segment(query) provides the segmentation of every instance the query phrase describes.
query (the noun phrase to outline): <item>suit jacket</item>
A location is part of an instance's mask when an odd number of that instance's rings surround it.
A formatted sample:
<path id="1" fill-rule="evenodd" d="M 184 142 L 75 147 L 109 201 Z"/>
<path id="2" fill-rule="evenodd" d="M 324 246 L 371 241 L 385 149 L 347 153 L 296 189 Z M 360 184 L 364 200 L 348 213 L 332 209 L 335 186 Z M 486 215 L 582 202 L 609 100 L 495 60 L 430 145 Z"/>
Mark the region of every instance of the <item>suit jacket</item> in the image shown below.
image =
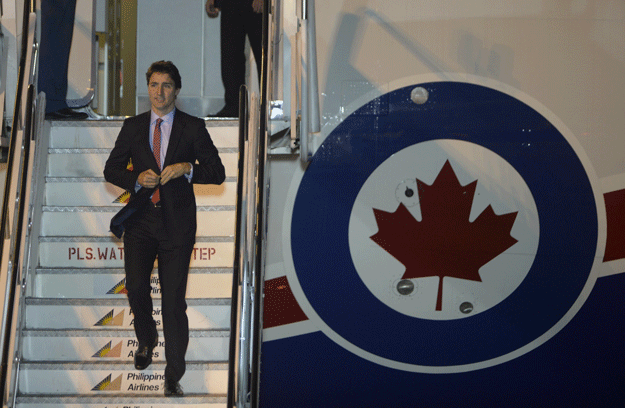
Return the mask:
<path id="1" fill-rule="evenodd" d="M 196 231 L 196 205 L 192 183 L 209 184 L 221 184 L 225 179 L 225 170 L 217 151 L 207 131 L 203 120 L 176 109 L 174 117 L 167 153 L 163 164 L 163 168 L 171 164 L 186 162 L 193 163 L 193 177 L 190 183 L 184 175 L 160 186 L 160 199 L 165 228 L 174 244 L 194 243 Z M 125 120 L 114 147 L 105 165 L 104 176 L 107 181 L 131 192 L 131 198 L 127 205 L 129 209 L 134 209 L 150 202 L 144 197 L 152 194 L 144 188 L 135 193 L 135 188 L 139 174 L 151 168 L 156 174 L 161 174 L 149 144 L 149 129 L 151 113 L 147 112 Z M 132 159 L 133 171 L 127 169 L 128 161 Z"/>

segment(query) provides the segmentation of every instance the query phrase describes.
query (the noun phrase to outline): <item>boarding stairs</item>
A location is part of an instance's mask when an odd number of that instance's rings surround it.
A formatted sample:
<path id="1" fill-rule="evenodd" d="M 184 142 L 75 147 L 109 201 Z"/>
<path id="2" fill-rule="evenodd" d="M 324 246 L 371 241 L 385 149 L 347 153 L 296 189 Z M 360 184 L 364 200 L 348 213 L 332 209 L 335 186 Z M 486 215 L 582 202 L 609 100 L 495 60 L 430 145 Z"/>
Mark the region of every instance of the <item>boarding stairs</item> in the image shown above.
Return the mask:
<path id="1" fill-rule="evenodd" d="M 181 382 L 186 396 L 179 398 L 163 397 L 164 351 L 161 328 L 152 366 L 143 371 L 134 370 L 133 355 L 137 345 L 132 327 L 132 314 L 128 306 L 124 286 L 123 243 L 109 232 L 109 220 L 123 205 L 123 190 L 106 182 L 102 175 L 103 167 L 122 125 L 122 120 L 89 120 L 85 121 L 45 121 L 39 138 L 33 177 L 41 185 L 32 192 L 33 213 L 28 262 L 29 269 L 23 289 L 25 296 L 20 313 L 21 339 L 16 347 L 19 358 L 15 406 L 48 408 L 73 407 L 226 407 L 228 356 L 237 183 L 237 121 L 207 121 L 207 127 L 226 169 L 226 180 L 221 186 L 195 185 L 198 214 L 198 231 L 191 262 L 187 293 L 189 323 L 191 331 L 187 360 L 187 371 Z M 161 325 L 158 279 L 155 268 L 152 280 L 156 322 Z"/>

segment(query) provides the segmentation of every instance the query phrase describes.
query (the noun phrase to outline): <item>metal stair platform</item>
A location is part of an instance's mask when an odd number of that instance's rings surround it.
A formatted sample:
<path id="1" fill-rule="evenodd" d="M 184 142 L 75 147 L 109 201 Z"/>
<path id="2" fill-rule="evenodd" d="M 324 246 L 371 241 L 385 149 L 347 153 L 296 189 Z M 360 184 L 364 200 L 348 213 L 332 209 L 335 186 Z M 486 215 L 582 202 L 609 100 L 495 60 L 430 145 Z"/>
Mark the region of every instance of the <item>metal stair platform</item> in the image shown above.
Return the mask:
<path id="1" fill-rule="evenodd" d="M 37 190 L 33 192 L 34 209 L 30 256 L 31 271 L 25 286 L 26 296 L 20 308 L 22 319 L 20 342 L 17 346 L 20 358 L 17 379 L 16 407 L 60 408 L 65 407 L 170 407 L 175 406 L 224 408 L 226 404 L 235 215 L 238 147 L 238 121 L 205 121 L 226 169 L 226 181 L 220 186 L 194 185 L 198 210 L 198 230 L 190 267 L 187 296 L 190 337 L 187 359 L 187 370 L 181 381 L 185 394 L 183 398 L 167 398 L 163 396 L 164 352 L 159 281 L 155 270 L 152 276 L 154 311 L 160 340 L 154 351 L 153 363 L 144 371 L 134 369 L 133 356 L 138 345 L 132 327 L 133 316 L 126 299 L 123 251 L 123 243 L 109 232 L 109 220 L 124 205 L 123 190 L 105 182 L 102 171 L 123 121 L 45 121 L 39 149 L 44 149 Z"/>

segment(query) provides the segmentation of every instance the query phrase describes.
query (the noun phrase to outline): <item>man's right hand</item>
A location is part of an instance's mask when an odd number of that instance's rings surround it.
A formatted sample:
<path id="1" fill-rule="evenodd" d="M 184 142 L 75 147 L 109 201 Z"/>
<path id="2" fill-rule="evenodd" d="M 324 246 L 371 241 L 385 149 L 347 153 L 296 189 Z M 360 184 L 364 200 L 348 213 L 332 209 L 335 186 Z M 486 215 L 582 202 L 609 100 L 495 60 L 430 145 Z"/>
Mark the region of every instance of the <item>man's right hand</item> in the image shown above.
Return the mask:
<path id="1" fill-rule="evenodd" d="M 252 5 L 252 7 L 255 13 L 262 13 L 263 11 L 263 4 L 264 0 L 253 0 Z"/>
<path id="2" fill-rule="evenodd" d="M 211 18 L 215 18 L 219 16 L 220 9 L 215 7 L 214 4 L 214 0 L 207 0 L 205 7 L 207 15 Z"/>
<path id="3" fill-rule="evenodd" d="M 153 170 L 149 169 L 139 174 L 137 181 L 142 187 L 150 188 L 154 188 L 159 184 L 160 180 L 160 176 L 156 174 Z"/>

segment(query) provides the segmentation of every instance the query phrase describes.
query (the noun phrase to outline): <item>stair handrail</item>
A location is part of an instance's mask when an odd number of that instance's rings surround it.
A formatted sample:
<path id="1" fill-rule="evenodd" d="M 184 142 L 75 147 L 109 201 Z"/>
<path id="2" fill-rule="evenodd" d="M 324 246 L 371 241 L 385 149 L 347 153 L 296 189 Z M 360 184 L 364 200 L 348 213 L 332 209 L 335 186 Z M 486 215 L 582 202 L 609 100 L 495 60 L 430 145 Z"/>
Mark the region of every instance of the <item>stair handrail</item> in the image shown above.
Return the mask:
<path id="1" fill-rule="evenodd" d="M 35 85 L 30 84 L 27 91 L 27 101 L 25 105 L 27 112 L 25 122 L 22 148 L 23 156 L 23 170 L 20 175 L 19 182 L 19 198 L 14 217 L 14 233 L 11 237 L 9 268 L 7 268 L 7 294 L 3 311 L 2 332 L 2 364 L 0 370 L 0 394 L 5 402 L 8 397 L 7 390 L 11 390 L 7 385 L 10 380 L 8 369 L 11 358 L 9 355 L 11 346 L 11 338 L 17 334 L 14 328 L 14 313 L 17 297 L 17 287 L 20 283 L 20 255 L 22 251 L 22 237 L 28 221 L 26 214 L 27 203 L 28 171 L 30 164 L 29 160 L 31 143 L 34 133 L 32 132 L 33 122 L 32 118 L 33 112 Z"/>
<path id="2" fill-rule="evenodd" d="M 239 298 L 238 296 L 241 274 L 240 270 L 242 263 L 240 259 L 240 250 L 242 237 L 240 235 L 242 224 L 243 181 L 244 167 L 245 141 L 248 139 L 242 122 L 247 115 L 247 107 L 241 94 L 247 95 L 243 85 L 241 88 L 239 102 L 239 132 L 238 147 L 237 176 L 237 186 L 235 216 L 235 227 L 234 231 L 235 235 L 231 300 L 230 327 L 228 369 L 227 402 L 227 407 L 232 407 L 234 399 L 235 377 L 236 340 L 239 331 L 237 311 Z"/>
<path id="3" fill-rule="evenodd" d="M 252 316 L 252 356 L 250 395 L 251 408 L 259 407 L 260 389 L 260 375 L 261 353 L 263 321 L 264 266 L 266 234 L 266 221 L 267 193 L 269 189 L 269 181 L 265 171 L 268 158 L 268 151 L 267 142 L 269 138 L 268 131 L 268 114 L 270 107 L 269 76 L 269 48 L 270 0 L 263 1 L 262 52 L 261 77 L 259 81 L 260 89 L 260 102 L 258 132 L 257 184 L 256 213 L 256 230 L 254 250 L 254 264 L 253 268 L 254 278 Z"/>
<path id="4" fill-rule="evenodd" d="M 269 107 L 268 78 L 268 64 L 269 44 L 268 40 L 270 0 L 266 0 L 263 5 L 262 49 L 260 87 L 260 99 L 254 94 L 250 95 L 244 84 L 240 90 L 238 177 L 233 277 L 229 353 L 228 390 L 227 408 L 258 407 L 259 399 L 260 353 L 262 338 L 262 308 L 264 276 L 263 271 L 265 232 L 266 191 L 268 187 L 264 169 L 267 161 L 267 114 Z"/>
<path id="5" fill-rule="evenodd" d="M 240 89 L 238 183 L 234 271 L 233 280 L 229 356 L 228 393 L 227 408 L 258 407 L 259 399 L 260 353 L 262 338 L 262 308 L 264 276 L 263 271 L 265 232 L 266 191 L 268 187 L 264 169 L 267 161 L 267 115 L 269 104 L 268 81 L 268 65 L 269 43 L 268 38 L 270 1 L 264 1 L 263 9 L 262 49 L 260 87 L 260 99 L 254 94 L 250 96 L 245 85 Z"/>
<path id="6" fill-rule="evenodd" d="M 249 139 L 248 125 L 249 115 L 247 86 L 241 85 L 239 97 L 239 123 L 238 156 L 237 167 L 238 171 L 237 182 L 237 195 L 235 219 L 235 238 L 231 302 L 228 373 L 227 406 L 232 408 L 239 398 L 238 391 L 244 386 L 238 381 L 239 371 L 237 361 L 238 340 L 246 338 L 242 333 L 244 329 L 245 307 L 246 296 L 243 292 L 239 298 L 239 291 L 244 292 L 247 268 L 246 251 L 249 238 L 247 234 L 247 209 L 246 200 L 249 184 L 254 182 L 248 179 L 250 163 L 247 159 L 249 151 L 246 147 Z"/>
<path id="7" fill-rule="evenodd" d="M 238 391 L 238 408 L 249 407 L 251 388 L 252 357 L 254 340 L 258 336 L 253 332 L 254 314 L 255 277 L 259 268 L 255 264 L 256 242 L 255 238 L 258 228 L 257 206 L 258 190 L 258 153 L 260 136 L 259 131 L 259 95 L 253 92 L 249 98 L 250 116 L 248 121 L 249 127 L 249 135 L 247 161 L 251 164 L 248 166 L 247 203 L 246 236 L 248 237 L 246 247 L 241 249 L 245 252 L 245 279 L 242 285 L 245 302 L 241 303 L 243 312 L 241 321 L 242 333 L 239 354 L 240 361 L 239 365 L 238 382 L 240 387 Z"/>
<path id="8" fill-rule="evenodd" d="M 6 180 L 0 225 L 0 254 L 4 254 L 5 249 L 4 245 L 5 239 L 9 237 L 8 260 L 1 265 L 7 265 L 6 270 L 0 270 L 0 274 L 6 274 L 2 278 L 6 285 L 0 340 L 2 353 L 0 364 L 0 395 L 3 405 L 8 401 L 7 386 L 10 379 L 8 375 L 8 368 L 11 360 L 9 356 L 13 323 L 13 316 L 19 273 L 19 263 L 22 237 L 25 221 L 24 217 L 26 205 L 25 201 L 27 188 L 30 149 L 32 134 L 32 123 L 35 87 L 34 82 L 35 75 L 33 70 L 37 56 L 37 48 L 35 42 L 35 29 L 36 25 L 35 0 L 26 0 L 24 4 L 22 31 L 22 38 L 16 95 L 11 133 Z M 14 209 L 12 220 L 10 216 L 11 191 L 15 193 Z M 21 144 L 18 148 L 17 142 L 21 135 Z M 17 177 L 12 173 L 17 170 Z M 23 93 L 26 86 L 27 92 Z M 12 229 L 7 228 L 12 224 Z"/>
<path id="9" fill-rule="evenodd" d="M 11 138 L 9 144 L 9 153 L 7 163 L 7 171 L 6 178 L 7 182 L 5 186 L 0 224 L 0 254 L 2 254 L 4 249 L 4 239 L 10 235 L 10 230 L 7 229 L 7 225 L 9 216 L 10 194 L 11 189 L 10 185 L 13 179 L 13 162 L 16 158 L 17 140 L 16 134 L 24 122 L 21 120 L 22 114 L 22 101 L 24 97 L 24 82 L 26 78 L 25 72 L 27 68 L 27 60 L 29 44 L 29 39 L 32 40 L 31 48 L 34 42 L 34 38 L 26 34 L 34 27 L 31 22 L 31 14 L 34 14 L 34 6 L 35 0 L 24 1 L 24 11 L 22 29 L 22 38 L 20 56 L 20 62 L 18 68 L 18 77 L 13 117 L 13 122 L 11 130 Z M 29 75 L 29 81 L 33 78 Z M 31 4 L 33 12 L 31 12 Z"/>
<path id="10" fill-rule="evenodd" d="M 17 407 L 17 402 L 20 376 L 18 375 L 22 363 L 23 349 L 23 333 L 26 328 L 26 309 L 27 287 L 33 284 L 34 270 L 38 265 L 38 232 L 40 228 L 43 195 L 40 191 L 42 181 L 45 182 L 45 175 L 49 142 L 49 134 L 43 133 L 46 100 L 45 93 L 41 92 L 35 97 L 33 92 L 33 99 L 32 119 L 28 120 L 33 124 L 29 127 L 31 134 L 30 138 L 34 152 L 32 156 L 33 163 L 29 167 L 30 177 L 29 196 L 27 200 L 23 200 L 24 207 L 29 206 L 24 211 L 23 219 L 28 226 L 24 235 L 22 254 L 20 288 L 19 299 L 17 293 L 13 303 L 17 310 L 15 316 L 12 342 L 13 346 L 12 352 L 14 357 L 11 369 L 11 377 L 7 378 L 8 382 L 12 379 L 8 395 L 12 397 L 8 407 Z M 34 89 L 34 85 L 30 85 L 29 89 Z"/>

